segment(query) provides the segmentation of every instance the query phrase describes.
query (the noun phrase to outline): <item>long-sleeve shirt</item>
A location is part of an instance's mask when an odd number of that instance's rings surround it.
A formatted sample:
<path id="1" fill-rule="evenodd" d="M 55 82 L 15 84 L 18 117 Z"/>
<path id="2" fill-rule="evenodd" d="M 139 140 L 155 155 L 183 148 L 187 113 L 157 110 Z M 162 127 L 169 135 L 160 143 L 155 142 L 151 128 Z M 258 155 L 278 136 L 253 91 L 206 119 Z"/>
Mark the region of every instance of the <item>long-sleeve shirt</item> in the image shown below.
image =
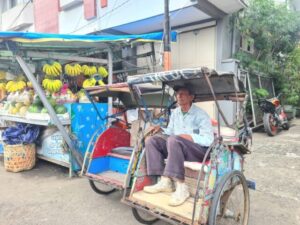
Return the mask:
<path id="1" fill-rule="evenodd" d="M 210 146 L 214 139 L 213 129 L 212 127 L 210 118 L 207 113 L 200 108 L 193 104 L 192 105 L 188 112 L 184 114 L 179 106 L 172 112 L 169 123 L 167 128 L 163 128 L 164 133 L 168 135 L 174 135 L 187 134 L 191 136 L 194 142 L 202 146 Z"/>

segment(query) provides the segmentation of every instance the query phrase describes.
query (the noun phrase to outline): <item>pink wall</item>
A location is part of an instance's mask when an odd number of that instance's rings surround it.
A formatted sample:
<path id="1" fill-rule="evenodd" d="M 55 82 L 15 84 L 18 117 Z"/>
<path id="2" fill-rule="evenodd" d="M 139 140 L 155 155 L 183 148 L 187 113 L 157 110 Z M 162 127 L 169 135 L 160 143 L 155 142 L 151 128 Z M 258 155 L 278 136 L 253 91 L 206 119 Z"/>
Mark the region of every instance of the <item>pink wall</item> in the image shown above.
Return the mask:
<path id="1" fill-rule="evenodd" d="M 35 0 L 33 1 L 34 5 L 34 9 L 35 27 L 35 31 L 37 32 L 54 33 L 58 33 L 59 31 L 59 0 Z"/>

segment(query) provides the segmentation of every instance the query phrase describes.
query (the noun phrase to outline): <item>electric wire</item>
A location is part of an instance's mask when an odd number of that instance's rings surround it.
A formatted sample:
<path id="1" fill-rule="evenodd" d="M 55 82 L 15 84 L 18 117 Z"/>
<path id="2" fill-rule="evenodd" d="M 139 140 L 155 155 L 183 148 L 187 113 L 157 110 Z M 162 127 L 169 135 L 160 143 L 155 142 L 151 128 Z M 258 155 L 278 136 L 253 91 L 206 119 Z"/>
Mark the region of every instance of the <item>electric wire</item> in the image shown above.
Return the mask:
<path id="1" fill-rule="evenodd" d="M 11 28 L 19 18 L 29 4 L 30 2 L 31 4 L 32 0 L 28 0 L 28 1 L 23 7 L 20 11 L 19 13 L 14 20 L 10 25 L 8 28 L 8 30 L 11 29 Z"/>

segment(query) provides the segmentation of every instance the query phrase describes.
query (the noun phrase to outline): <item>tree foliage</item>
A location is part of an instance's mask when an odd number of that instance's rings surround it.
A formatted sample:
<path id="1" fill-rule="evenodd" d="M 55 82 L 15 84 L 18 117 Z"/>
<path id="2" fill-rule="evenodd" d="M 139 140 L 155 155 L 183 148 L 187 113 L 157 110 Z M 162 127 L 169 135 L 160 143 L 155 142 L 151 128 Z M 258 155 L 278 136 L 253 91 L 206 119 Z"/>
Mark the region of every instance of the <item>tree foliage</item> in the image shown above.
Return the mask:
<path id="1" fill-rule="evenodd" d="M 240 50 L 235 56 L 241 61 L 242 66 L 251 71 L 258 71 L 275 78 L 276 89 L 285 93 L 287 102 L 291 104 L 298 104 L 300 97 L 300 81 L 299 77 L 300 59 L 299 41 L 300 27 L 300 13 L 289 10 L 285 4 L 275 4 L 274 0 L 251 0 L 249 3 L 249 7 L 239 13 L 235 17 L 235 23 L 241 35 L 254 43 L 255 53 L 251 54 Z"/>

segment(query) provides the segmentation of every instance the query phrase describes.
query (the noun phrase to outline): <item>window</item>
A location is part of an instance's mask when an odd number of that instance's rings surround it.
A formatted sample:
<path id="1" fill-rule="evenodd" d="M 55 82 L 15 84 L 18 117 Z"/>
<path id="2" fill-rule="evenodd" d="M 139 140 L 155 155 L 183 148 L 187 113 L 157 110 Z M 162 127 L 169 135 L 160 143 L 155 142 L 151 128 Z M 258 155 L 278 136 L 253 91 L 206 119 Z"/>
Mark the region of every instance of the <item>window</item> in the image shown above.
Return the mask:
<path id="1" fill-rule="evenodd" d="M 8 3 L 10 9 L 11 8 L 12 8 L 16 6 L 18 2 L 17 0 L 9 0 L 9 5 Z"/>
<path id="2" fill-rule="evenodd" d="M 252 38 L 246 37 L 241 36 L 240 39 L 240 47 L 242 50 L 252 54 L 254 53 L 254 40 Z"/>

